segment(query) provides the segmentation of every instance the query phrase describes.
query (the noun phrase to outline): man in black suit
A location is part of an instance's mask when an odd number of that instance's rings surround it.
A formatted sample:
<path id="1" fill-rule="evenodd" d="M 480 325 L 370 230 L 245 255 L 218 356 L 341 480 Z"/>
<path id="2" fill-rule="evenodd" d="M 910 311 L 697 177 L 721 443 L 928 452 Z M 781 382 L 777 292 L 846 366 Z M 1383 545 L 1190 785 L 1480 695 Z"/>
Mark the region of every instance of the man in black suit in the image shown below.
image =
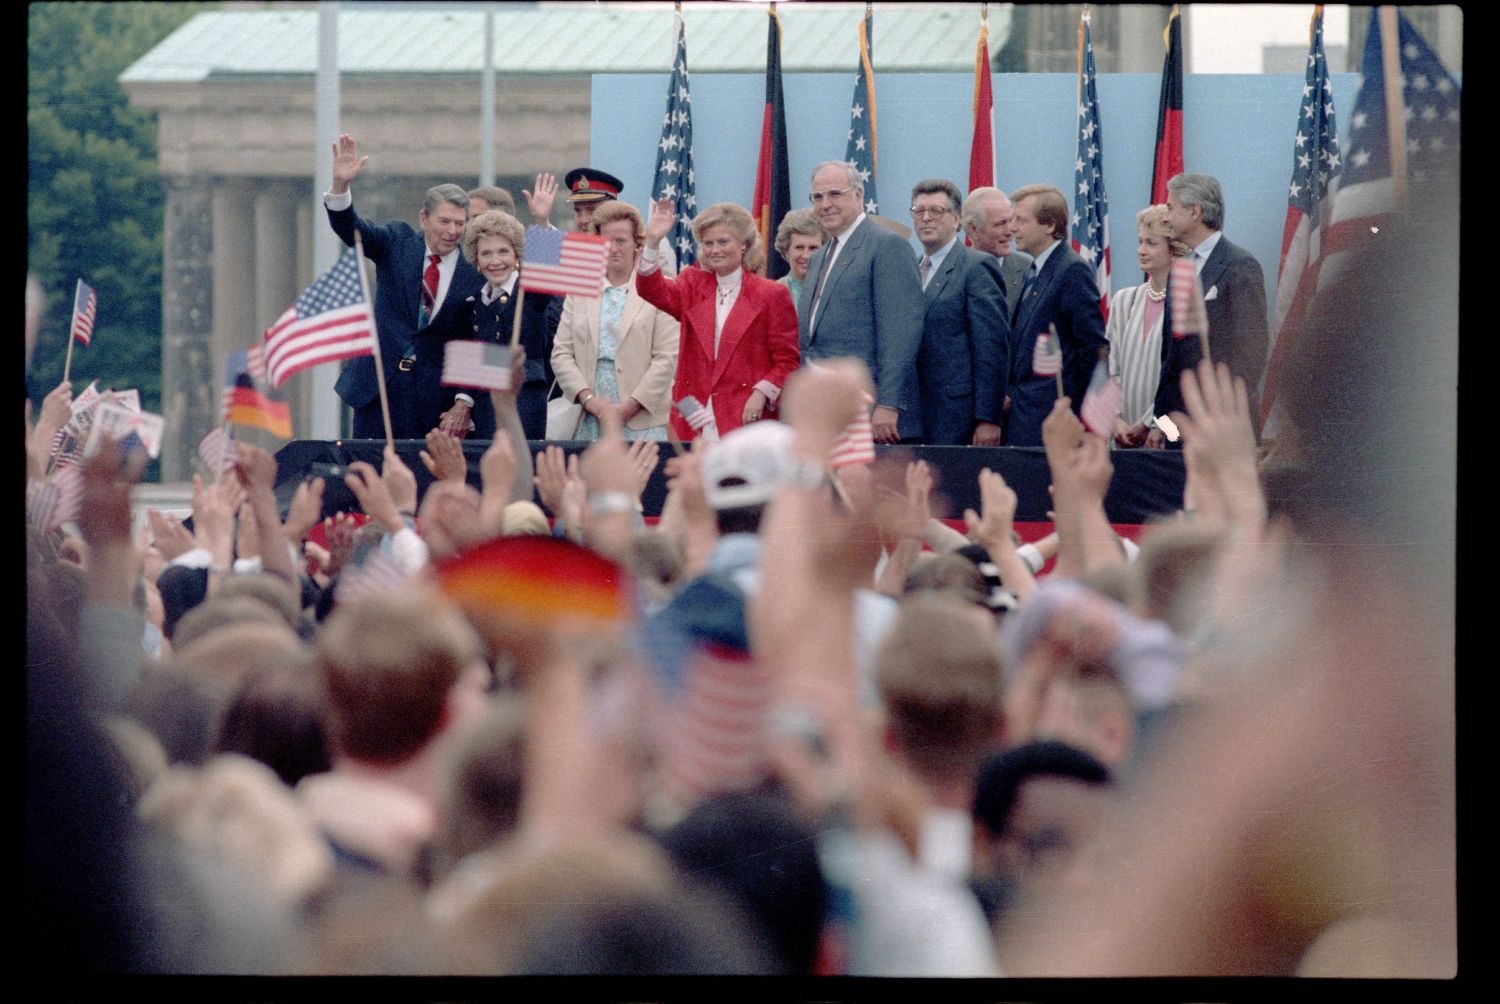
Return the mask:
<path id="1" fill-rule="evenodd" d="M 1259 434 L 1258 388 L 1264 371 L 1269 342 L 1268 318 L 1263 273 L 1259 262 L 1247 251 L 1223 237 L 1224 197 L 1219 181 L 1209 175 L 1184 173 L 1168 180 L 1167 222 L 1177 238 L 1190 247 L 1204 295 L 1212 360 L 1226 364 L 1233 375 L 1243 378 L 1249 394 L 1251 414 Z M 1171 333 L 1170 311 L 1163 321 L 1162 368 L 1154 410 L 1157 417 L 1184 410 L 1179 384 L 1182 371 L 1195 368 L 1202 357 L 1201 339 L 1195 336 L 1176 340 Z M 1167 444 L 1164 432 L 1153 427 L 1145 445 L 1158 448 Z"/>
<path id="2" fill-rule="evenodd" d="M 428 430 L 418 416 L 418 403 L 427 389 L 415 387 L 414 369 L 420 340 L 429 333 L 433 320 L 445 309 L 453 309 L 482 286 L 481 274 L 461 256 L 460 245 L 468 215 L 469 198 L 464 189 L 451 183 L 428 189 L 419 216 L 420 231 L 401 220 L 379 225 L 360 218 L 354 210 L 350 184 L 369 158 L 359 156 L 354 138 L 344 133 L 334 145 L 333 184 L 323 198 L 332 228 L 346 245 L 353 246 L 356 231 L 361 235 L 364 256 L 376 265 L 375 315 L 394 438 L 422 438 Z M 384 438 L 374 357 L 364 356 L 346 360 L 334 389 L 354 411 L 353 438 Z"/>
<path id="3" fill-rule="evenodd" d="M 963 205 L 962 222 L 964 231 L 971 247 L 993 256 L 999 261 L 1005 284 L 1008 323 L 1011 309 L 1018 301 L 1026 273 L 1032 261 L 1030 256 L 1014 248 L 1014 210 L 1010 201 L 1000 189 L 991 187 L 980 187 L 970 192 Z"/>
<path id="4" fill-rule="evenodd" d="M 1042 446 L 1041 425 L 1058 397 L 1055 376 L 1036 376 L 1032 367 L 1037 338 L 1055 325 L 1062 348 L 1064 393 L 1070 398 L 1073 410 L 1077 412 L 1102 348 L 1107 348 L 1099 293 L 1092 268 L 1067 245 L 1068 205 L 1062 193 L 1053 186 L 1036 184 L 1017 189 L 1013 194 L 1016 247 L 1034 258 L 1012 316 L 1011 373 L 1009 392 L 1011 404 L 1006 427 L 1006 444 L 1016 446 Z"/>
<path id="5" fill-rule="evenodd" d="M 913 186 L 911 210 L 915 232 L 924 250 L 917 265 L 923 289 L 924 325 L 916 362 L 919 407 L 909 422 L 922 442 L 934 445 L 1000 445 L 1002 409 L 1009 369 L 1010 336 L 1000 264 L 993 255 L 963 246 L 960 231 L 961 193 L 955 184 L 943 179 L 926 179 Z M 901 423 L 906 433 L 909 416 L 903 413 Z"/>

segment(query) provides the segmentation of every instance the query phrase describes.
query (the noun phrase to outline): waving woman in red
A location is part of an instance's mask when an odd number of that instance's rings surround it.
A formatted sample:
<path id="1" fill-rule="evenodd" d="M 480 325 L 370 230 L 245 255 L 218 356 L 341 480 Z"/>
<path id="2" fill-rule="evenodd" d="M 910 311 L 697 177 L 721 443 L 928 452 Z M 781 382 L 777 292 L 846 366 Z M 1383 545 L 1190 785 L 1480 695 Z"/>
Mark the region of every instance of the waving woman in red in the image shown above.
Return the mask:
<path id="1" fill-rule="evenodd" d="M 786 377 L 800 364 L 796 310 L 787 288 L 753 272 L 762 254 L 751 215 L 742 207 L 728 202 L 711 206 L 695 217 L 693 230 L 699 246 L 699 268 L 686 268 L 675 279 L 662 276 L 654 252 L 676 221 L 672 200 L 662 199 L 653 204 L 635 287 L 642 298 L 680 321 L 682 330 L 677 371 L 671 399 L 676 403 L 691 395 L 712 409 L 720 434 L 759 419 L 775 417 L 777 400 Z M 674 405 L 671 414 L 672 427 L 684 441 L 696 434 Z"/>

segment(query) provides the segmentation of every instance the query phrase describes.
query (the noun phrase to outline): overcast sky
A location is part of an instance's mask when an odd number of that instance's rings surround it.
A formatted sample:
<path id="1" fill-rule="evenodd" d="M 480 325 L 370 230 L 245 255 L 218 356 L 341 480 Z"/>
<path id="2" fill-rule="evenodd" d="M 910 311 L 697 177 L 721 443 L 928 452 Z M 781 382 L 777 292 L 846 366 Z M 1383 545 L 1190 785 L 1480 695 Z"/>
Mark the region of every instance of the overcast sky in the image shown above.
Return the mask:
<path id="1" fill-rule="evenodd" d="M 1308 45 L 1308 31 L 1313 8 L 1312 4 L 1245 4 L 1192 4 L 1188 31 L 1184 38 L 1188 49 L 1186 71 L 1190 73 L 1261 73 L 1263 46 L 1270 44 Z M 1345 5 L 1327 5 L 1324 14 L 1324 46 L 1347 45 L 1349 32 L 1349 7 Z"/>

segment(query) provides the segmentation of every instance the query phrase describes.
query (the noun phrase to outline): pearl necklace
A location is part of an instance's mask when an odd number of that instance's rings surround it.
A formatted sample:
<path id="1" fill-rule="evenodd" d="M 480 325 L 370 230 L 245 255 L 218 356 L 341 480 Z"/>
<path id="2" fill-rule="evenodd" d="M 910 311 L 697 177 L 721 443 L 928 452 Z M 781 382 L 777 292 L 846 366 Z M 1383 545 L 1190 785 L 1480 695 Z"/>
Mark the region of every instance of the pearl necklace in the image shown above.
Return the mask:
<path id="1" fill-rule="evenodd" d="M 1165 299 L 1166 293 L 1165 289 L 1159 292 L 1152 288 L 1149 282 L 1147 284 L 1147 294 L 1149 299 L 1154 302 L 1159 302 Z"/>

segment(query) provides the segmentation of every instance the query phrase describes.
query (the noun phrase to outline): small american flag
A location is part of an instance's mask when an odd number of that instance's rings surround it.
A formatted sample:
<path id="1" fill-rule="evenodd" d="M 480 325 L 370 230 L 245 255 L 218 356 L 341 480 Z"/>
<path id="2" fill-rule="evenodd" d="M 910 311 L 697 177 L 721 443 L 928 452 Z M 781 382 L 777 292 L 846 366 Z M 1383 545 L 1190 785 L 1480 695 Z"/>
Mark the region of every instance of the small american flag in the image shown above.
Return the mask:
<path id="1" fill-rule="evenodd" d="M 561 295 L 601 296 L 604 287 L 607 241 L 599 235 L 568 232 L 533 225 L 527 231 L 525 240 L 526 254 L 520 268 L 520 285 L 523 290 Z"/>
<path id="2" fill-rule="evenodd" d="M 1049 332 L 1039 333 L 1036 340 L 1033 358 L 1033 374 L 1040 377 L 1054 376 L 1061 372 L 1063 360 L 1059 339 L 1055 332 L 1055 326 L 1049 326 Z"/>
<path id="3" fill-rule="evenodd" d="M 89 344 L 94 327 L 96 310 L 96 296 L 93 289 L 79 279 L 76 288 L 71 331 L 72 337 L 85 346 Z"/>
<path id="4" fill-rule="evenodd" d="M 232 468 L 237 458 L 237 451 L 234 439 L 225 433 L 223 428 L 215 426 L 200 442 L 197 449 L 198 454 L 208 472 L 215 475 L 222 473 Z"/>
<path id="5" fill-rule="evenodd" d="M 266 382 L 267 376 L 265 364 L 264 347 L 262 343 L 257 342 L 247 349 L 246 363 L 248 372 L 254 384 L 262 385 Z"/>
<path id="6" fill-rule="evenodd" d="M 873 463 L 875 456 L 872 423 L 869 409 L 874 399 L 864 394 L 864 405 L 860 415 L 855 418 L 835 442 L 830 455 L 829 466 L 836 470 L 848 466 Z"/>
<path id="7" fill-rule="evenodd" d="M 1206 338 L 1209 332 L 1204 299 L 1200 281 L 1193 258 L 1187 256 L 1173 260 L 1169 276 L 1171 291 L 1171 319 L 1174 339 L 1181 339 L 1190 334 L 1198 334 Z"/>
<path id="8" fill-rule="evenodd" d="M 1115 419 L 1119 416 L 1124 394 L 1119 383 L 1110 377 L 1105 359 L 1101 357 L 1095 367 L 1080 409 L 1081 417 L 1091 432 L 1108 439 L 1113 433 Z"/>
<path id="9" fill-rule="evenodd" d="M 691 225 L 696 206 L 691 103 L 684 25 L 680 12 L 674 19 L 673 64 L 651 190 L 658 198 L 673 198 L 676 220 L 667 238 L 675 251 L 680 268 L 694 263 L 696 246 L 692 236 Z"/>
<path id="10" fill-rule="evenodd" d="M 704 441 L 717 442 L 720 437 L 713 411 L 700 403 L 694 395 L 687 395 L 677 403 L 678 409 L 690 427 L 700 433 Z"/>
<path id="11" fill-rule="evenodd" d="M 61 470 L 49 480 L 28 479 L 27 492 L 27 518 L 34 527 L 43 532 L 51 532 L 66 522 L 76 519 L 79 513 L 82 486 L 81 475 L 77 466 L 71 466 Z"/>
<path id="12" fill-rule="evenodd" d="M 351 249 L 345 252 L 336 264 L 316 280 L 266 332 L 264 339 L 264 362 L 273 386 L 280 388 L 294 373 L 319 364 L 373 354 L 375 327 L 373 315 L 364 293 L 357 250 Z"/>
<path id="13" fill-rule="evenodd" d="M 1074 209 L 1071 220 L 1071 246 L 1092 268 L 1100 295 L 1100 307 L 1106 321 L 1108 317 L 1110 286 L 1110 256 L 1107 195 L 1104 184 L 1102 158 L 1102 136 L 1096 88 L 1095 66 L 1089 15 L 1084 13 L 1080 26 L 1080 56 L 1078 102 L 1078 133 L 1076 153 Z"/>
<path id="14" fill-rule="evenodd" d="M 470 340 L 449 342 L 445 348 L 444 363 L 440 379 L 442 385 L 505 391 L 511 387 L 511 353 L 508 347 L 492 343 Z"/>

